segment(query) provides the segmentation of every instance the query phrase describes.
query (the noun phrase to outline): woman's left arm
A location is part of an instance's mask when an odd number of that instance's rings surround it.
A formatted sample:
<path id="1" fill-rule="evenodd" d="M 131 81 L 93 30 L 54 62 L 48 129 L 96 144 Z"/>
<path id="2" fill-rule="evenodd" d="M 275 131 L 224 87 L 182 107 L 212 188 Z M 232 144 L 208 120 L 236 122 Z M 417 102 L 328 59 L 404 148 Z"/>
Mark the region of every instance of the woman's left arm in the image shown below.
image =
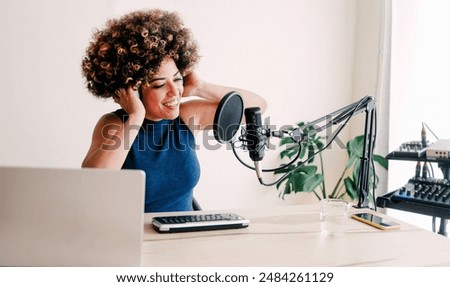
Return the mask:
<path id="1" fill-rule="evenodd" d="M 252 92 L 238 88 L 223 86 L 206 82 L 200 79 L 196 73 L 193 72 L 185 77 L 184 90 L 183 97 L 196 96 L 202 98 L 199 100 L 191 100 L 184 102 L 182 107 L 180 110 L 180 114 L 184 121 L 191 129 L 191 131 L 195 131 L 207 129 L 211 129 L 213 124 L 214 116 L 219 103 L 226 94 L 231 91 L 236 91 L 241 95 L 244 105 L 244 109 L 248 107 L 260 107 L 263 113 L 267 106 L 266 101 L 258 95 Z"/>

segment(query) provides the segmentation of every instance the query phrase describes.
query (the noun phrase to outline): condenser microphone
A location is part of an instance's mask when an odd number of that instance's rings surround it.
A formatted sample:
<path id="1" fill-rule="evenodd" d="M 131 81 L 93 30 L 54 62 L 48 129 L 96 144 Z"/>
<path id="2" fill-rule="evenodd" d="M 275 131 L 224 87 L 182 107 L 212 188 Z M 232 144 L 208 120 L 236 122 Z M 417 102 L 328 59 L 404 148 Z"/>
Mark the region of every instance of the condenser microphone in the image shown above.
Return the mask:
<path id="1" fill-rule="evenodd" d="M 262 120 L 261 115 L 262 113 L 260 107 L 251 107 L 245 109 L 246 129 L 246 138 L 247 146 L 251 160 L 255 162 L 262 160 L 264 156 L 265 136 L 262 130 Z"/>
<path id="2" fill-rule="evenodd" d="M 264 156 L 264 151 L 266 139 L 266 136 L 263 130 L 261 114 L 262 114 L 260 107 L 249 107 L 251 108 L 246 108 L 244 112 L 246 121 L 246 144 L 249 151 L 249 155 L 251 159 L 254 163 L 257 176 L 258 180 L 262 183 L 262 169 L 260 163 Z"/>

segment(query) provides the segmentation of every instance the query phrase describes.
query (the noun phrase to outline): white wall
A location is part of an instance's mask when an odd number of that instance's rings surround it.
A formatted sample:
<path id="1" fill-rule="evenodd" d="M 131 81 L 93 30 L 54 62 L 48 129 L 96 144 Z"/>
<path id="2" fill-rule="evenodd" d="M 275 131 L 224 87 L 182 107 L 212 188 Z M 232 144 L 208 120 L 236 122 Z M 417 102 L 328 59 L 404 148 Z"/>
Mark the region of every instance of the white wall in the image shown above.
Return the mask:
<path id="1" fill-rule="evenodd" d="M 95 99 L 84 89 L 80 71 L 80 62 L 93 28 L 100 27 L 107 19 L 135 9 L 156 7 L 179 12 L 198 40 L 203 58 L 197 70 L 204 80 L 253 90 L 267 99 L 269 106 L 265 116 L 270 118 L 270 123 L 278 127 L 295 123 L 301 120 L 313 120 L 355 101 L 366 94 L 375 94 L 373 69 L 378 60 L 369 60 L 369 65 L 354 63 L 378 52 L 378 17 L 367 21 L 357 15 L 371 12 L 378 16 L 378 1 L 332 0 L 256 0 L 238 1 L 178 0 L 130 1 L 120 0 L 44 1 L 8 0 L 0 3 L 2 45 L 0 54 L 2 98 L 0 157 L 0 165 L 79 167 L 90 142 L 91 132 L 99 116 L 116 108 L 112 102 Z M 198 139 L 200 146 L 198 153 L 202 166 L 202 176 L 195 195 L 205 208 L 231 208 L 265 206 L 308 202 L 315 199 L 307 195 L 288 196 L 286 200 L 281 200 L 275 187 L 260 187 L 253 172 L 240 165 L 229 150 L 223 146 L 217 150 L 208 150 L 203 144 L 216 145 L 209 133 L 209 138 L 201 134 Z M 325 165 L 330 189 L 340 174 L 347 156 L 336 147 L 332 151 L 325 151 Z M 278 150 L 271 150 L 263 162 L 264 167 L 279 166 Z M 357 29 L 358 21 L 363 21 L 368 33 Z M 360 76 L 356 80 L 366 79 L 355 87 L 355 69 Z M 272 175 L 266 174 L 266 181 L 273 181 Z M 356 46 L 360 55 L 355 57 Z"/>
<path id="2" fill-rule="evenodd" d="M 0 164 L 5 165 L 80 167 L 81 160 L 88 148 L 91 131 L 95 122 L 100 115 L 110 109 L 88 95 L 83 86 L 80 65 L 81 58 L 90 36 L 92 28 L 101 24 L 106 16 L 106 1 L 28 1 L 24 0 L 12 1 L 7 0 L 0 3 L 2 43 L 0 57 L 1 66 L 0 71 L 2 110 L 0 114 L 2 139 L 0 143 Z"/>

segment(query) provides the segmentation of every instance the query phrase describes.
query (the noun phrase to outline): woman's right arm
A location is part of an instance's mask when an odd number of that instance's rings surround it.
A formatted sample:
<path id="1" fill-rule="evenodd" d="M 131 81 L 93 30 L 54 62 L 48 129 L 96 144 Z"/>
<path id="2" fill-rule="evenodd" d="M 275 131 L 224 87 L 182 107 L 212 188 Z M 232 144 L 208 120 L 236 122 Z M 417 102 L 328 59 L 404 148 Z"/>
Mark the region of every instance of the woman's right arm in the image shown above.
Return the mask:
<path id="1" fill-rule="evenodd" d="M 145 110 L 140 100 L 132 89 L 120 90 L 114 100 L 121 105 L 129 115 L 127 121 L 123 122 L 117 115 L 110 113 L 103 116 L 98 122 L 94 130 L 90 147 L 84 160 L 83 159 L 82 167 L 121 169 L 133 142 L 136 138 L 144 120 L 145 116 Z"/>

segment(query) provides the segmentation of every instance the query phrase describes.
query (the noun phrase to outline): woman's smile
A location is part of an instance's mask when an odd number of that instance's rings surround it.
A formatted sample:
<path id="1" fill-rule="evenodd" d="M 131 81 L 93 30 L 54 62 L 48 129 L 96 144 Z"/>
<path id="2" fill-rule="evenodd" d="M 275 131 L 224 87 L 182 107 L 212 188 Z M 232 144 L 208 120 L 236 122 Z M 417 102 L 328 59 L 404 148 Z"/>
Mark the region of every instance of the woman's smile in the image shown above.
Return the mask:
<path id="1" fill-rule="evenodd" d="M 172 100 L 167 102 L 163 102 L 162 104 L 167 107 L 172 108 L 173 108 L 177 107 L 180 103 L 180 99 L 178 97 Z"/>

